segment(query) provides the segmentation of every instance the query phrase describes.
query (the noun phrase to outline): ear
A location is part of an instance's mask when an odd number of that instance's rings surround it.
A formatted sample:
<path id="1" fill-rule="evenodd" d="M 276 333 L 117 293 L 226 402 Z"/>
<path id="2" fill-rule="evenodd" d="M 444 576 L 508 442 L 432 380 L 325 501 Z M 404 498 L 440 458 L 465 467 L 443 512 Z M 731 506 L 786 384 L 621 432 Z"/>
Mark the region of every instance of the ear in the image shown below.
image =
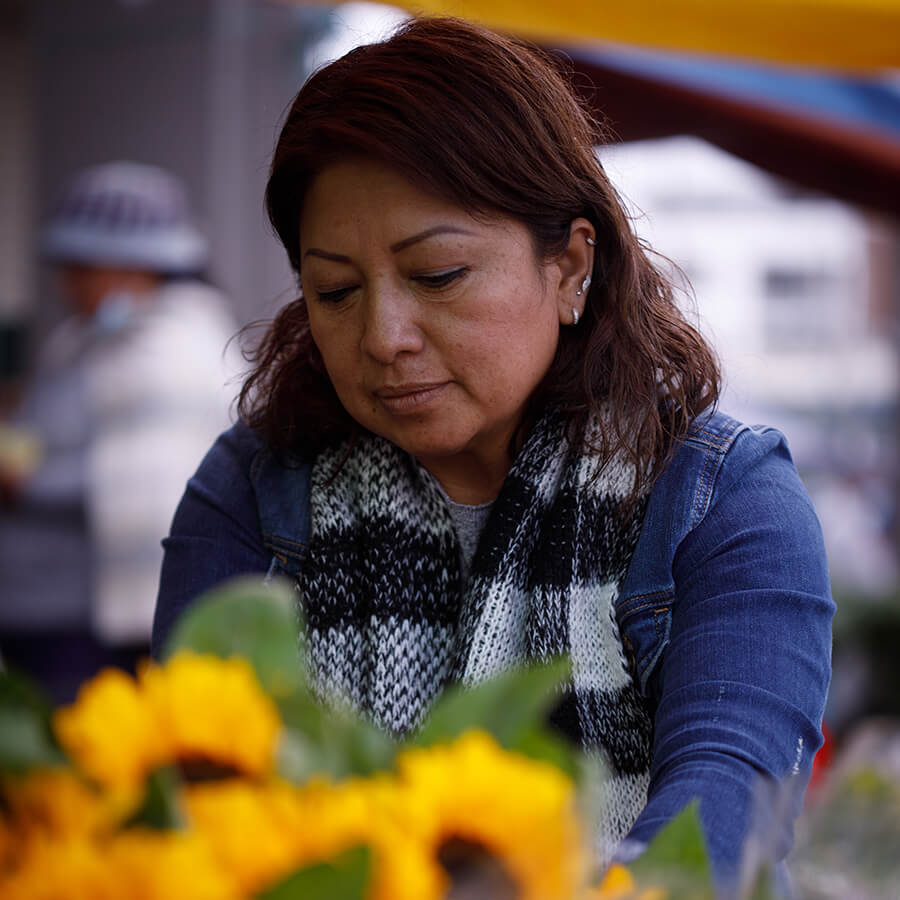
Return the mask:
<path id="1" fill-rule="evenodd" d="M 562 254 L 554 263 L 559 271 L 557 302 L 560 322 L 564 325 L 571 325 L 583 314 L 589 291 L 590 282 L 585 286 L 585 279 L 590 277 L 593 267 L 596 235 L 595 228 L 587 218 L 580 217 L 573 220 L 570 226 L 569 242 Z M 577 316 L 572 312 L 577 310 Z"/>

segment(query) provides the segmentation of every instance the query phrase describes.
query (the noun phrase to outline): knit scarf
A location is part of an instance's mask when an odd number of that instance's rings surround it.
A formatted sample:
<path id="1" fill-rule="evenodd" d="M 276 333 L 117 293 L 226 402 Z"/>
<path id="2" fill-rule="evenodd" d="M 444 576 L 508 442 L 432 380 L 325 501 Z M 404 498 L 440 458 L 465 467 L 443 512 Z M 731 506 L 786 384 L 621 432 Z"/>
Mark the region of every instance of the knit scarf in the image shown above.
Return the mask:
<path id="1" fill-rule="evenodd" d="M 620 457 L 603 464 L 597 455 L 571 449 L 562 418 L 550 413 L 534 426 L 512 465 L 483 532 L 466 581 L 462 581 L 459 544 L 447 502 L 436 480 L 409 454 L 375 435 L 320 454 L 312 470 L 311 533 L 308 557 L 296 584 L 305 616 L 310 664 L 320 694 L 349 703 L 397 735 L 415 729 L 442 688 L 451 682 L 476 683 L 517 664 L 568 653 L 572 664 L 572 683 L 553 714 L 555 723 L 605 761 L 609 777 L 604 783 L 598 839 L 600 857 L 626 834 L 646 802 L 652 725 L 628 669 L 613 607 L 637 542 L 645 504 L 625 504 L 633 482 L 633 467 Z"/>

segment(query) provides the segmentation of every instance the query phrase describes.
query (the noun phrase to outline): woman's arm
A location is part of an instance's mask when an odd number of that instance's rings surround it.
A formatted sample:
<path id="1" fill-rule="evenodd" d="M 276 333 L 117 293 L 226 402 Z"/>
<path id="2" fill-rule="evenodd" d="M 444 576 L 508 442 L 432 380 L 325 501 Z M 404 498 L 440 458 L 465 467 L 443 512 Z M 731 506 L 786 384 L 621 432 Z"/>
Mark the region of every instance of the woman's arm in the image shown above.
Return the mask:
<path id="1" fill-rule="evenodd" d="M 266 574 L 271 555 L 264 547 L 260 531 L 256 501 L 249 477 L 250 465 L 259 445 L 256 435 L 239 423 L 219 437 L 192 478 L 176 511 L 169 536 L 163 540 L 164 555 L 152 637 L 152 654 L 158 658 L 163 648 L 165 640 L 180 613 L 200 594 L 227 578 L 243 574 Z"/>
<path id="2" fill-rule="evenodd" d="M 798 814 L 814 756 L 821 743 L 820 724 L 830 677 L 831 623 L 834 611 L 820 526 L 782 439 L 735 477 L 716 495 L 706 516 L 681 542 L 672 565 L 676 592 L 670 643 L 649 687 L 657 700 L 649 803 L 628 837 L 644 843 L 692 798 L 699 798 L 700 812 L 717 880 L 730 882 L 736 875 L 747 834 L 759 824 L 768 858 L 783 859 L 792 845 L 794 820 Z M 749 431 L 737 440 L 764 440 Z"/>

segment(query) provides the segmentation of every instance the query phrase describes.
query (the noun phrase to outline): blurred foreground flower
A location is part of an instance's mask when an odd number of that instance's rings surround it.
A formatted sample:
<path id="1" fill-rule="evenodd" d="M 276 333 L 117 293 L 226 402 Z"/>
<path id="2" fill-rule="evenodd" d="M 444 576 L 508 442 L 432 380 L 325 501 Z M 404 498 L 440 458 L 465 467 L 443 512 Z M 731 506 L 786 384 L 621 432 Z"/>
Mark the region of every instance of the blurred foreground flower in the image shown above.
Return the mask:
<path id="1" fill-rule="evenodd" d="M 668 894 L 665 889 L 657 887 L 647 888 L 642 890 L 638 890 L 633 874 L 625 867 L 618 864 L 613 864 L 608 869 L 599 885 L 588 892 L 586 900 L 667 900 Z"/>
<path id="2" fill-rule="evenodd" d="M 229 783 L 194 785 L 185 791 L 189 822 L 209 844 L 223 871 L 227 872 L 243 896 L 254 896 L 307 864 L 326 862 L 342 852 L 364 845 L 372 850 L 370 889 L 367 896 L 388 900 L 439 897 L 443 883 L 429 865 L 420 842 L 392 814 L 399 806 L 396 797 L 397 787 L 388 775 L 368 779 L 352 778 L 338 784 L 317 780 L 299 787 L 280 780 L 259 784 L 233 780 Z"/>
<path id="3" fill-rule="evenodd" d="M 409 817 L 411 829 L 424 843 L 431 858 L 462 874 L 462 868 L 476 859 L 479 848 L 496 864 L 497 879 L 508 880 L 510 895 L 529 900 L 552 900 L 575 897 L 586 876 L 586 854 L 575 805 L 575 792 L 572 780 L 550 763 L 528 759 L 505 752 L 484 732 L 470 732 L 451 745 L 407 752 L 399 757 L 397 765 L 402 786 L 405 815 Z"/>
<path id="4" fill-rule="evenodd" d="M 175 632 L 164 664 L 146 663 L 136 678 L 107 669 L 83 686 L 74 705 L 53 711 L 15 674 L 0 674 L 0 894 L 11 900 L 114 900 L 323 900 L 678 900 L 621 867 L 612 867 L 598 886 L 590 888 L 588 843 L 585 781 L 593 770 L 574 749 L 544 731 L 543 724 L 568 669 L 563 661 L 510 673 L 472 689 L 451 688 L 438 701 L 421 730 L 401 744 L 346 710 L 325 708 L 312 694 L 298 649 L 299 632 L 289 589 L 234 584 L 195 604 Z M 705 861 L 695 815 L 688 813 L 663 834 L 661 861 L 671 863 L 671 847 L 693 847 Z M 708 895 L 705 873 L 692 873 L 693 898 Z"/>
<path id="5" fill-rule="evenodd" d="M 116 833 L 103 842 L 73 835 L 58 839 L 36 838 L 25 845 L 21 857 L 0 882 L 0 891 L 6 900 L 82 900 L 112 900 L 116 898 L 138 898 L 142 900 L 170 900 L 183 897 L 193 900 L 237 900 L 238 895 L 229 880 L 219 869 L 208 848 L 198 837 L 189 833 L 156 831 L 147 829 L 130 829 Z"/>
<path id="6" fill-rule="evenodd" d="M 118 670 L 108 669 L 82 687 L 74 705 L 60 709 L 54 716 L 54 729 L 63 748 L 82 771 L 100 783 L 112 787 L 130 788 L 142 783 L 147 774 L 163 765 L 215 766 L 253 777 L 273 771 L 281 723 L 276 705 L 263 691 L 249 663 L 239 658 L 224 660 L 183 651 L 174 656 L 165 667 L 144 664 L 136 681 Z"/>

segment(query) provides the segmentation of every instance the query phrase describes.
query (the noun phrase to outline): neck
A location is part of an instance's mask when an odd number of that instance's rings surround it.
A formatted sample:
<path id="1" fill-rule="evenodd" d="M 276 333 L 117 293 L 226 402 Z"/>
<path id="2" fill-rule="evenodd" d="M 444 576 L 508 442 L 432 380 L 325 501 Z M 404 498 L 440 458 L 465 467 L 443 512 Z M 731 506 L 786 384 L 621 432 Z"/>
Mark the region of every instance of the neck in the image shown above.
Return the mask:
<path id="1" fill-rule="evenodd" d="M 443 489 L 453 502 L 460 504 L 474 506 L 492 502 L 497 499 L 512 463 L 511 447 L 513 435 L 506 431 L 463 452 L 446 456 L 417 456 L 418 461 L 440 482 Z M 520 449 L 525 436 L 525 428 L 516 433 L 515 453 Z M 529 420 L 528 431 L 534 422 Z"/>
<path id="2" fill-rule="evenodd" d="M 508 457 L 489 463 L 482 459 L 466 456 L 461 458 L 455 456 L 451 458 L 435 460 L 419 459 L 423 466 L 437 479 L 448 496 L 456 503 L 471 506 L 476 506 L 491 502 L 497 498 L 510 467 L 510 461 Z"/>

